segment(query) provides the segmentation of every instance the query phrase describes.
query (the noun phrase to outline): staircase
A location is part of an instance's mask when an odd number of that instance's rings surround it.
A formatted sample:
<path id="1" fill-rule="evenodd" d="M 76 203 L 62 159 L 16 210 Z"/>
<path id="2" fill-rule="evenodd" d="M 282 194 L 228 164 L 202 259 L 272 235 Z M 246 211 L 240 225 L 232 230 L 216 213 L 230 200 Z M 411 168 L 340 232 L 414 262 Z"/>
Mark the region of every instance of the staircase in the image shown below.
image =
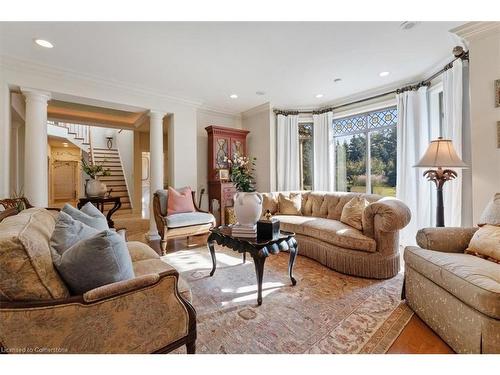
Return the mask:
<path id="1" fill-rule="evenodd" d="M 90 126 L 86 125 L 60 122 L 48 120 L 47 123 L 49 135 L 65 138 L 88 154 L 89 161 L 103 166 L 104 170 L 109 169 L 111 174 L 110 176 L 102 176 L 98 178 L 106 184 L 108 191 L 112 189 L 112 196 L 120 196 L 122 205 L 118 213 L 131 213 L 132 208 L 120 156 L 118 149 L 97 148 L 92 146 L 92 138 Z M 105 211 L 111 209 L 111 206 L 105 207 Z"/>
<path id="2" fill-rule="evenodd" d="M 122 205 L 119 213 L 131 212 L 131 205 L 121 161 L 118 149 L 97 148 L 93 147 L 90 153 L 91 161 L 95 164 L 102 165 L 104 170 L 110 169 L 111 176 L 102 176 L 98 179 L 107 185 L 108 191 L 112 189 L 111 196 L 119 196 L 121 199 Z"/>

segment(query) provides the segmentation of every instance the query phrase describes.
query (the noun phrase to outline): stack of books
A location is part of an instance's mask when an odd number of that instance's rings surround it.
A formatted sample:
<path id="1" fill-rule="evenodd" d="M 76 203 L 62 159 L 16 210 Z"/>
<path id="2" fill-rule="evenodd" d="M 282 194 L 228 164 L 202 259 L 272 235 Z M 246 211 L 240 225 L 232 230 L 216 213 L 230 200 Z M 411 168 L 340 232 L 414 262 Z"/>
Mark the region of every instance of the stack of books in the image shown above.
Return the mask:
<path id="1" fill-rule="evenodd" d="M 236 237 L 249 238 L 253 238 L 257 237 L 257 227 L 254 223 L 254 225 L 248 224 L 250 225 L 243 225 L 238 223 L 232 226 L 232 236 Z"/>

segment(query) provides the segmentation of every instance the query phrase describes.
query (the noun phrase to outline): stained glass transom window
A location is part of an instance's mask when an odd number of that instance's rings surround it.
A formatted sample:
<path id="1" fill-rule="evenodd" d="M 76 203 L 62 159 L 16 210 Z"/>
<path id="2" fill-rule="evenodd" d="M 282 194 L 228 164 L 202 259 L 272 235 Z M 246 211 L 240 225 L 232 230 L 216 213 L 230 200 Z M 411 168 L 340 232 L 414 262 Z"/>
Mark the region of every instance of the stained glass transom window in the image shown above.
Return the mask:
<path id="1" fill-rule="evenodd" d="M 397 111 L 396 106 L 375 111 L 337 119 L 333 121 L 333 131 L 335 136 L 341 136 L 339 135 L 362 133 L 369 129 L 373 130 L 397 125 Z"/>

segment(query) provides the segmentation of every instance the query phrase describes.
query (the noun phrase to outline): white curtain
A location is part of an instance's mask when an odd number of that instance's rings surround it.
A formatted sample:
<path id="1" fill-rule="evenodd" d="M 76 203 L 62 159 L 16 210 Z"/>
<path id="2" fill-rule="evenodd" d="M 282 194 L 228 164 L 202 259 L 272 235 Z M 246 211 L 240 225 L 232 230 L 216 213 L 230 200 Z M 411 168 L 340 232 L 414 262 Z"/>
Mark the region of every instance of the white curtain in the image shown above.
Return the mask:
<path id="1" fill-rule="evenodd" d="M 412 218 L 408 226 L 401 231 L 400 238 L 400 244 L 404 246 L 416 244 L 415 237 L 418 229 L 431 226 L 431 189 L 433 185 L 422 176 L 423 169 L 413 167 L 419 160 L 426 150 L 430 140 L 429 135 L 430 133 L 428 115 L 427 87 L 423 87 L 416 91 L 407 91 L 397 95 L 398 122 L 397 129 L 397 177 L 396 194 L 411 210 Z"/>
<path id="2" fill-rule="evenodd" d="M 278 191 L 283 191 L 300 190 L 299 154 L 298 115 L 290 115 L 286 116 L 282 115 L 277 115 L 277 187 Z"/>
<path id="3" fill-rule="evenodd" d="M 463 77 L 462 60 L 459 59 L 454 62 L 453 67 L 447 70 L 443 74 L 443 98 L 444 118 L 442 130 L 442 137 L 446 139 L 450 139 L 458 155 L 462 158 L 462 117 L 463 95 Z M 444 214 L 446 226 L 457 227 L 461 226 L 462 222 L 462 171 L 459 169 L 454 169 L 458 175 L 456 179 L 446 182 L 443 189 L 444 201 Z"/>
<path id="4" fill-rule="evenodd" d="M 313 131 L 314 153 L 314 174 L 313 189 L 317 191 L 334 191 L 334 174 L 333 143 L 332 132 L 333 112 L 325 112 L 327 113 L 313 115 Z"/>

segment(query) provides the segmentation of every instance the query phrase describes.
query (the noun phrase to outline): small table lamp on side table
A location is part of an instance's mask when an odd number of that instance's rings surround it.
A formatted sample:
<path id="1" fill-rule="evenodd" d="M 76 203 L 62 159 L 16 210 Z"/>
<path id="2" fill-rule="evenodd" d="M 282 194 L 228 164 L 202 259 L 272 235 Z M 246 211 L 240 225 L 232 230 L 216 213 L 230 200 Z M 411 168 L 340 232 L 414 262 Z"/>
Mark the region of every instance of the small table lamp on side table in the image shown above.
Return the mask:
<path id="1" fill-rule="evenodd" d="M 421 167 L 434 168 L 426 170 L 423 174 L 429 181 L 433 181 L 436 185 L 437 189 L 436 226 L 439 227 L 444 227 L 444 215 L 443 192 L 443 186 L 446 181 L 451 180 L 457 177 L 457 173 L 453 170 L 446 168 L 459 168 L 464 169 L 468 167 L 461 159 L 456 152 L 450 140 L 439 137 L 438 139 L 431 142 L 422 158 L 420 160 L 414 167 L 423 168 Z"/>

